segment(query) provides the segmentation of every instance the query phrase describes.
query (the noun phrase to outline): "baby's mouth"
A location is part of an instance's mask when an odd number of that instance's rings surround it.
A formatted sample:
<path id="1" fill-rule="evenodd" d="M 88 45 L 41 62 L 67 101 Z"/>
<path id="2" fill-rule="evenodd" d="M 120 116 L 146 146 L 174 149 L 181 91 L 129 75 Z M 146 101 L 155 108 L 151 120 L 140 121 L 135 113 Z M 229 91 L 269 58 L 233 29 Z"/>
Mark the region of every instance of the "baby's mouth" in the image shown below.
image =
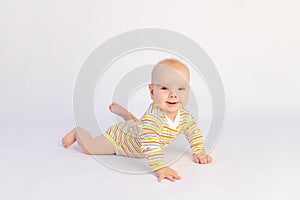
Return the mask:
<path id="1" fill-rule="evenodd" d="M 171 105 L 175 105 L 179 103 L 177 102 L 166 102 Z"/>

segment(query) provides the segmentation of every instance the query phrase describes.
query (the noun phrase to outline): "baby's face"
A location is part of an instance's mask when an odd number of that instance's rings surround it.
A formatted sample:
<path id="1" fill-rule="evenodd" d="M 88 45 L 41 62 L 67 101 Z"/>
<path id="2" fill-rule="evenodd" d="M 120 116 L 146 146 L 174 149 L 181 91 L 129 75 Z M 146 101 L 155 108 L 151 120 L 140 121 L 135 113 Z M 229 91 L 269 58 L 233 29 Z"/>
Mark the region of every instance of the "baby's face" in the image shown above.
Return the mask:
<path id="1" fill-rule="evenodd" d="M 151 97 L 161 110 L 165 111 L 168 116 L 173 116 L 177 114 L 178 110 L 185 106 L 188 102 L 189 90 L 190 89 L 189 82 L 189 75 L 187 71 L 179 68 L 175 69 L 171 67 L 164 66 L 160 66 L 155 68 L 152 75 L 152 82 L 149 86 Z"/>

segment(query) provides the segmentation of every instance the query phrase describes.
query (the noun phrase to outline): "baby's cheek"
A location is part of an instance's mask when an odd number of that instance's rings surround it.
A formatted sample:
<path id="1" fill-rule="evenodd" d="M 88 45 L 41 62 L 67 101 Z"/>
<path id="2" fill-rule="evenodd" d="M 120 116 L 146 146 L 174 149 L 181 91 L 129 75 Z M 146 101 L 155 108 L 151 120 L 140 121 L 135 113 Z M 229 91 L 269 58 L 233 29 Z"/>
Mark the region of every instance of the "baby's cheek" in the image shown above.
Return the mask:
<path id="1" fill-rule="evenodd" d="M 181 95 L 179 96 L 181 101 L 182 105 L 183 106 L 187 105 L 188 101 L 188 95 Z"/>

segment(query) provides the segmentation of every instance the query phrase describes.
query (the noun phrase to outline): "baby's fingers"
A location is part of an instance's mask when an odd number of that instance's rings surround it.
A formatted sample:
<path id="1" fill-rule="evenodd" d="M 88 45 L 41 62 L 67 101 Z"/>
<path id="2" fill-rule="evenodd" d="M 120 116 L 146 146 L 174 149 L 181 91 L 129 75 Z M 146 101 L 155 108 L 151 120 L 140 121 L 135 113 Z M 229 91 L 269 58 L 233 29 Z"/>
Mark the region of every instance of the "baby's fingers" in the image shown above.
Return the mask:
<path id="1" fill-rule="evenodd" d="M 201 158 L 200 160 L 201 164 L 207 164 L 212 162 L 212 158 L 211 157 L 207 155 L 205 158 Z"/>
<path id="2" fill-rule="evenodd" d="M 163 175 L 159 175 L 158 180 L 158 182 L 160 182 L 164 179 L 166 178 L 167 179 L 173 182 L 175 181 L 173 177 L 174 176 L 168 175 L 169 176 Z"/>
<path id="3" fill-rule="evenodd" d="M 177 175 L 178 176 L 171 175 L 165 176 L 167 175 L 159 175 L 158 180 L 158 182 L 160 182 L 164 179 L 167 179 L 173 182 L 175 182 L 176 178 L 178 180 L 181 180 L 181 177 Z"/>
<path id="4" fill-rule="evenodd" d="M 161 182 L 165 177 L 166 179 L 166 176 L 162 174 L 160 174 L 158 178 L 158 182 Z"/>
<path id="5" fill-rule="evenodd" d="M 170 176 L 167 176 L 167 180 L 168 179 L 173 182 L 175 182 L 175 180 L 173 176 L 172 175 L 168 175 Z"/>
<path id="6" fill-rule="evenodd" d="M 201 164 L 207 164 L 207 158 L 205 157 L 206 158 L 201 158 L 200 161 Z"/>
<path id="7" fill-rule="evenodd" d="M 179 180 L 183 179 L 178 175 L 174 175 L 174 178 L 178 180 Z"/>
<path id="8" fill-rule="evenodd" d="M 211 163 L 213 159 L 211 158 L 213 157 L 207 156 L 208 163 Z"/>
<path id="9" fill-rule="evenodd" d="M 176 173 L 178 172 L 173 172 L 172 175 L 175 179 L 180 180 L 181 180 L 181 177 Z"/>
<path id="10" fill-rule="evenodd" d="M 195 156 L 194 160 L 196 163 L 200 163 L 200 159 L 196 157 Z"/>

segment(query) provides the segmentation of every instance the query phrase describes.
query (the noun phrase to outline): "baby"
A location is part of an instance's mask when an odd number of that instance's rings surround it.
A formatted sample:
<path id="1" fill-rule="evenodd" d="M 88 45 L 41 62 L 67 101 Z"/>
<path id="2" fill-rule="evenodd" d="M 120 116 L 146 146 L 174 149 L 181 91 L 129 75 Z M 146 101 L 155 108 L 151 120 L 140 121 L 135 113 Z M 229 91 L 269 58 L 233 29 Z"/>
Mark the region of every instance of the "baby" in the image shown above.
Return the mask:
<path id="1" fill-rule="evenodd" d="M 62 142 L 66 149 L 76 141 L 84 153 L 92 155 L 98 154 L 105 155 L 120 155 L 130 157 L 143 158 L 147 159 L 148 164 L 157 176 L 160 183 L 164 178 L 173 181 L 182 179 L 175 170 L 169 167 L 164 164 L 163 153 L 164 148 L 174 141 L 179 134 L 183 133 L 189 144 L 193 153 L 193 158 L 196 163 L 203 164 L 209 163 L 213 160 L 204 150 L 203 138 L 201 132 L 194 119 L 184 107 L 187 103 L 190 89 L 189 82 L 190 76 L 188 68 L 178 60 L 172 59 L 166 59 L 161 61 L 153 67 L 151 79 L 151 84 L 149 84 L 149 89 L 152 102 L 144 114 L 141 119 L 137 119 L 123 107 L 113 102 L 109 107 L 112 112 L 123 117 L 126 121 L 112 126 L 102 135 L 92 138 L 89 132 L 79 127 L 74 128 L 67 135 L 63 137 Z"/>

